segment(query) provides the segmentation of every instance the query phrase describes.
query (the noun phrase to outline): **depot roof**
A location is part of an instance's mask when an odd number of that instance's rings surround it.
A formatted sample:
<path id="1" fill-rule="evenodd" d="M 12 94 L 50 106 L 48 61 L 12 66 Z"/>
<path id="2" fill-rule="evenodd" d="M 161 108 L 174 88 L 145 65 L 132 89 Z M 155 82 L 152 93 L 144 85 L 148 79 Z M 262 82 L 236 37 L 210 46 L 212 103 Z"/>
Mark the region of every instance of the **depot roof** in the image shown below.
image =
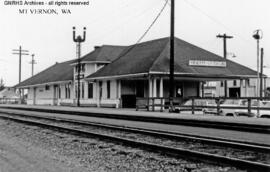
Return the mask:
<path id="1" fill-rule="evenodd" d="M 123 76 L 130 76 L 134 75 L 147 74 L 162 74 L 167 75 L 169 74 L 170 54 L 170 38 L 165 38 L 149 41 L 127 47 L 120 55 L 116 60 L 106 66 L 95 73 L 88 76 L 87 79 L 100 79 Z M 215 54 L 180 39 L 175 38 L 175 51 L 174 55 L 175 57 L 174 70 L 176 76 L 199 77 L 230 78 L 252 77 L 256 77 L 257 72 L 249 68 L 237 63 L 230 60 L 226 60 L 223 58 Z"/>
<path id="2" fill-rule="evenodd" d="M 53 83 L 66 82 L 73 81 L 73 68 L 72 64 L 76 64 L 78 59 L 74 59 L 72 60 L 60 63 L 57 63 L 53 65 L 39 73 L 15 86 L 16 87 L 25 87 L 37 85 L 41 85 Z M 118 57 L 119 55 L 125 48 L 124 46 L 123 46 L 102 45 L 104 46 L 95 47 L 95 49 L 81 58 L 81 63 L 86 63 L 91 62 L 96 63 L 100 62 L 101 63 L 110 63 Z"/>
<path id="3" fill-rule="evenodd" d="M 14 87 L 21 87 L 37 85 L 45 84 L 50 83 L 68 81 L 72 81 L 73 79 L 73 67 L 69 64 L 74 63 L 75 60 L 72 60 L 68 61 L 60 63 L 56 63 L 52 66 L 35 75 L 30 78 L 23 81 Z"/>

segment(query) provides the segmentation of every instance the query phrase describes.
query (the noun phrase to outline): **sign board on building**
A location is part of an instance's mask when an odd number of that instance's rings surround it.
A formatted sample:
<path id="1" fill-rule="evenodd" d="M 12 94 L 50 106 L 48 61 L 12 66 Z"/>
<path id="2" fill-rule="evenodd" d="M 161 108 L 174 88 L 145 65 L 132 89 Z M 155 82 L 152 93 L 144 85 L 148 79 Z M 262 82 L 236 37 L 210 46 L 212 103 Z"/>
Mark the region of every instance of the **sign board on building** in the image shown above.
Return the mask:
<path id="1" fill-rule="evenodd" d="M 216 67 L 226 67 L 226 61 L 213 61 L 197 60 L 189 60 L 189 66 L 201 66 Z"/>

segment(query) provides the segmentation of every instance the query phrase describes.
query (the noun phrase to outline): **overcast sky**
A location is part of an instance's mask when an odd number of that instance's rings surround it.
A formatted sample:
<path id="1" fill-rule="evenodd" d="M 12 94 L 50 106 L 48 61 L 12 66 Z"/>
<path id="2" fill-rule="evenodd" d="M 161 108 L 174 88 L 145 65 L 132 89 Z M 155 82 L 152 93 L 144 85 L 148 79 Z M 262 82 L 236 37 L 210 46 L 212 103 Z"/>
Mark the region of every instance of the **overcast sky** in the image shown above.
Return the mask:
<path id="1" fill-rule="evenodd" d="M 109 44 L 116 45 L 128 45 L 136 43 L 139 38 L 145 31 L 159 12 L 166 0 L 90 0 L 90 6 L 78 7 L 65 6 L 59 7 L 52 7 L 44 6 L 47 8 L 63 9 L 70 8 L 73 14 L 64 15 L 59 13 L 59 15 L 35 15 L 31 14 L 23 15 L 18 13 L 19 6 L 4 6 L 4 0 L 1 0 L 0 7 L 0 76 L 8 86 L 12 86 L 18 83 L 18 73 L 19 59 L 17 55 L 12 55 L 12 49 L 18 49 L 20 45 L 24 49 L 34 53 L 36 58 L 35 73 L 39 72 L 52 65 L 56 62 L 60 62 L 75 58 L 75 44 L 72 40 L 72 26 L 76 26 L 79 34 L 82 33 L 82 28 L 87 26 L 87 35 L 86 42 L 82 44 L 82 55 L 91 51 L 95 45 Z M 228 52 L 233 53 L 238 57 L 233 58 L 229 54 L 228 58 L 256 70 L 256 42 L 252 37 L 253 31 L 257 29 L 263 29 L 263 38 L 260 46 L 264 48 L 265 56 L 266 74 L 270 75 L 270 58 L 268 57 L 270 50 L 270 13 L 269 8 L 270 4 L 269 0 L 176 0 L 175 36 L 179 38 L 203 48 L 219 55 L 223 56 L 223 41 L 216 38 L 216 35 L 225 33 L 235 37 L 227 41 Z M 170 6 L 168 5 L 158 20 L 146 36 L 142 41 L 145 41 L 169 36 L 170 12 Z M 31 56 L 23 56 L 22 61 L 22 80 L 31 76 Z M 40 8 L 36 6 L 29 6 L 25 9 Z"/>

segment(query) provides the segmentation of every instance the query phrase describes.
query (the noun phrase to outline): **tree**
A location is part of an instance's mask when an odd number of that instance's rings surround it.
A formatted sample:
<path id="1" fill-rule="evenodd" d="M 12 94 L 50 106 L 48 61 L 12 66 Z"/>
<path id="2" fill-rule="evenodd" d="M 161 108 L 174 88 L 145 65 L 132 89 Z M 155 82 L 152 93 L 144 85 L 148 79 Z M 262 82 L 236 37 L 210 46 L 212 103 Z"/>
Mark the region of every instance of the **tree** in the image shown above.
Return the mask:
<path id="1" fill-rule="evenodd" d="M 3 79 L 1 77 L 0 82 L 0 91 L 1 91 L 5 88 Z"/>

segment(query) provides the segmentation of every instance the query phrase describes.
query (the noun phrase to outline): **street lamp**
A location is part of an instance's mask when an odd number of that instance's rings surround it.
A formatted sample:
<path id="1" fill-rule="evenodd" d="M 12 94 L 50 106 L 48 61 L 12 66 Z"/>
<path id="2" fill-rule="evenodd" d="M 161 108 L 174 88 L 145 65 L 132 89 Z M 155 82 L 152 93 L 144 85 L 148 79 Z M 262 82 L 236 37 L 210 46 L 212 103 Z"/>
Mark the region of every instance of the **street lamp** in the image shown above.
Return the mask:
<path id="1" fill-rule="evenodd" d="M 261 57 L 259 57 L 260 55 L 259 44 L 259 40 L 262 39 L 263 35 L 262 30 L 260 29 L 258 29 L 253 32 L 253 37 L 256 41 L 257 39 L 257 97 L 259 97 L 259 76 L 260 78 L 259 71 L 260 66 L 259 68 L 260 61 L 259 58 Z"/>
<path id="2" fill-rule="evenodd" d="M 81 51 L 81 43 L 85 41 L 86 35 L 86 27 L 82 28 L 84 29 L 83 35 L 83 39 L 81 36 L 78 36 L 76 37 L 75 29 L 77 28 L 73 27 L 73 41 L 76 43 L 77 47 L 78 64 L 77 66 L 78 66 L 77 78 L 78 82 L 77 95 L 77 105 L 79 108 L 80 104 L 80 75 L 81 65 L 80 61 Z"/>

